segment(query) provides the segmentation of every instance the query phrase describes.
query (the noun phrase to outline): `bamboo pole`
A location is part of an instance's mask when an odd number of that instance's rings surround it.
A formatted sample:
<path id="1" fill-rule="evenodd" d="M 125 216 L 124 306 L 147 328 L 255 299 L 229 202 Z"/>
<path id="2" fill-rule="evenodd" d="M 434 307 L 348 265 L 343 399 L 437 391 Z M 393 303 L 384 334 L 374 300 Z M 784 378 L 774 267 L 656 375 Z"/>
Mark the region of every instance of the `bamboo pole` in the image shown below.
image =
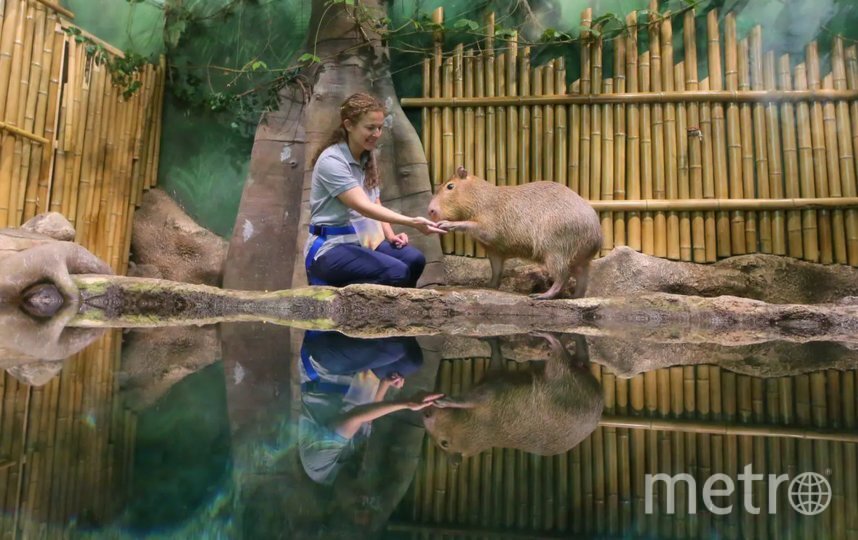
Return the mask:
<path id="1" fill-rule="evenodd" d="M 786 197 L 797 198 L 801 196 L 799 187 L 798 154 L 796 139 L 795 110 L 791 104 L 782 104 L 781 109 L 781 125 L 783 132 L 784 179 Z M 789 244 L 788 254 L 793 257 L 804 258 L 804 237 L 801 214 L 797 212 L 789 212 L 787 216 L 787 232 Z M 779 60 L 779 74 L 780 88 L 791 89 L 792 85 L 790 70 L 790 64 L 788 55 L 782 55 Z"/>
<path id="2" fill-rule="evenodd" d="M 782 197 L 784 193 L 784 177 L 782 165 L 780 134 L 780 112 L 775 104 L 769 104 L 765 110 L 766 138 L 770 193 L 770 197 Z M 772 212 L 772 245 L 774 254 L 787 255 L 787 243 L 788 239 L 786 217 L 783 212 Z M 776 83 L 774 54 L 770 52 L 763 57 L 764 86 L 768 89 L 775 88 Z M 800 238 L 797 247 L 801 250 Z"/>
<path id="3" fill-rule="evenodd" d="M 740 104 L 739 109 L 741 128 L 741 140 L 742 188 L 743 197 L 752 197 L 757 196 L 755 186 L 756 182 L 754 177 L 755 171 L 753 127 L 752 106 L 748 104 Z M 750 91 L 750 47 L 748 39 L 744 39 L 739 42 L 738 49 L 738 87 L 740 91 Z M 746 252 L 753 253 L 758 252 L 758 220 L 755 213 L 744 213 L 745 229 L 745 244 Z"/>
<path id="4" fill-rule="evenodd" d="M 823 117 L 825 129 L 825 141 L 828 173 L 827 182 L 827 193 L 833 197 L 843 197 L 840 162 L 837 112 L 835 103 L 826 103 L 823 107 Z M 833 252 L 833 262 L 840 264 L 848 264 L 845 224 L 845 216 L 842 210 L 834 210 L 831 214 L 832 235 L 830 248 Z M 833 88 L 833 75 L 829 74 L 823 80 L 823 88 Z M 818 192 L 819 196 L 823 192 Z"/>
<path id="5" fill-rule="evenodd" d="M 497 125 L 496 108 L 489 105 L 486 109 L 486 172 L 485 179 L 492 184 L 497 184 Z M 484 53 L 485 84 L 486 96 L 493 97 L 497 95 L 497 89 L 495 77 L 495 55 L 493 42 L 495 14 L 490 12 L 487 16 L 486 29 L 486 43 Z"/>
<path id="6" fill-rule="evenodd" d="M 567 173 L 568 186 L 578 194 L 581 188 L 580 177 L 581 149 L 581 107 L 578 105 L 572 105 L 568 107 L 568 124 L 570 127 L 570 134 L 568 144 L 568 175 Z M 573 82 L 569 85 L 569 94 L 576 94 L 580 92 L 580 79 Z"/>
<path id="7" fill-rule="evenodd" d="M 507 168 L 506 175 L 508 185 L 516 185 L 520 184 L 519 173 L 519 111 L 517 107 L 509 106 L 506 113 L 507 121 L 507 147 L 506 164 Z M 508 49 L 506 55 L 506 82 L 507 96 L 519 96 L 518 83 L 519 72 L 518 67 L 519 62 L 518 53 L 517 33 L 514 33 L 507 45 Z"/>
<path id="8" fill-rule="evenodd" d="M 446 174 L 452 175 L 457 168 L 465 165 L 464 110 L 460 107 L 452 110 L 453 118 L 453 136 L 454 152 L 452 160 L 452 166 Z M 463 44 L 458 44 L 454 50 L 453 61 L 453 97 L 464 97 L 464 71 Z M 454 231 L 454 237 L 455 253 L 462 255 L 468 255 L 466 236 L 460 231 Z"/>
<path id="9" fill-rule="evenodd" d="M 553 110 L 555 124 L 554 151 L 555 156 L 553 177 L 554 181 L 564 185 L 568 185 L 567 173 L 568 171 L 568 157 L 566 152 L 568 145 L 568 134 L 566 105 L 555 105 Z M 554 95 L 562 95 L 566 93 L 566 70 L 564 58 L 560 56 L 555 63 L 555 70 Z"/>
<path id="10" fill-rule="evenodd" d="M 756 183 L 756 195 L 760 198 L 765 199 L 770 197 L 769 162 L 767 152 L 766 107 L 761 104 L 753 104 L 753 130 Z M 763 75 L 762 31 L 761 26 L 757 25 L 752 29 L 749 41 L 749 64 L 751 87 L 752 91 L 759 91 L 764 88 L 765 82 Z M 774 243 L 772 215 L 769 211 L 758 214 L 759 248 L 762 253 L 774 253 Z"/>
<path id="11" fill-rule="evenodd" d="M 640 132 L 641 140 L 640 144 L 641 194 L 642 199 L 654 199 L 653 172 L 653 158 L 651 113 L 650 106 L 642 105 L 640 113 Z M 642 220 L 641 235 L 642 252 L 648 255 L 655 255 L 655 225 L 652 213 L 644 213 Z M 650 67 L 649 50 L 640 56 L 639 64 L 640 92 L 650 92 Z"/>
<path id="12" fill-rule="evenodd" d="M 533 107 L 531 113 L 532 117 L 531 122 L 531 140 L 530 144 L 532 149 L 531 170 L 531 177 L 533 181 L 538 181 L 544 179 L 543 162 L 543 154 L 545 150 L 543 139 L 544 135 L 543 116 L 543 111 L 542 107 Z M 543 82 L 544 78 L 543 73 L 544 66 L 538 66 L 533 68 L 531 82 L 531 92 L 537 95 L 541 95 L 543 91 Z"/>
<path id="13" fill-rule="evenodd" d="M 854 136 L 858 129 L 853 129 L 850 120 L 850 107 L 845 101 L 838 101 L 837 106 L 839 154 L 841 163 L 841 171 L 842 193 L 843 197 L 851 197 L 856 195 L 855 165 L 855 152 L 850 142 L 858 145 L 858 140 Z M 858 60 L 853 46 L 844 54 L 842 38 L 836 38 L 834 44 L 834 51 L 832 57 L 835 89 L 841 90 L 850 87 L 855 88 L 858 83 Z M 847 258 L 849 265 L 858 266 L 858 212 L 849 209 L 845 214 L 845 229 Z M 853 103 L 851 106 L 858 115 L 858 104 Z M 844 57 L 848 60 L 849 68 L 847 71 Z M 858 118 L 854 113 L 852 118 Z"/>
<path id="14" fill-rule="evenodd" d="M 550 181 L 554 181 L 555 144 L 554 129 L 554 107 L 550 105 L 542 107 L 542 117 L 543 131 L 541 151 L 542 163 L 542 175 L 536 178 L 543 180 Z M 555 88 L 555 64 L 554 60 L 550 60 L 542 67 L 542 95 L 553 95 Z"/>
<path id="15" fill-rule="evenodd" d="M 590 142 L 590 200 L 601 200 L 601 186 L 602 182 L 601 171 L 603 162 L 601 153 L 602 149 L 602 107 L 598 105 L 591 105 L 590 117 L 591 121 Z M 602 93 L 603 75 L 602 56 L 602 40 L 590 34 L 592 41 L 589 52 L 591 56 L 590 66 L 591 70 L 591 81 L 590 90 L 591 94 L 597 95 Z"/>
<path id="16" fill-rule="evenodd" d="M 49 0 L 34 0 L 37 2 L 47 7 L 56 12 L 61 14 L 70 19 L 72 19 L 76 16 L 73 12 Z"/>
<path id="17" fill-rule="evenodd" d="M 51 48 L 51 59 L 50 78 L 48 94 L 45 136 L 47 140 L 55 140 L 60 129 L 61 76 L 66 67 L 65 41 L 66 37 L 58 25 L 56 19 L 49 19 L 49 28 L 52 23 L 55 28 Z M 55 144 L 50 148 L 46 148 L 42 155 L 41 173 L 38 185 L 34 211 L 34 214 L 47 211 L 50 207 L 50 197 L 54 168 Z"/>
<path id="18" fill-rule="evenodd" d="M 504 186 L 508 184 L 507 175 L 507 128 L 506 107 L 496 107 L 495 113 L 497 133 L 496 146 L 496 183 L 500 186 Z M 497 96 L 503 96 L 507 95 L 506 66 L 507 55 L 503 53 L 495 55 L 495 87 Z"/>
<path id="19" fill-rule="evenodd" d="M 21 97 L 22 65 L 25 52 L 24 41 L 28 26 L 27 19 L 29 9 L 26 4 L 21 3 L 16 11 L 13 4 L 11 12 L 4 20 L 4 38 L 0 48 L 0 58 L 6 62 L 0 62 L 0 81 L 10 81 L 0 86 L 8 86 L 8 94 L 0 91 L 0 100 L 5 97 L 4 106 L 0 106 L 0 120 L 6 124 L 21 129 L 18 117 L 19 104 L 26 99 L 26 93 Z M 0 225 L 7 226 L 18 225 L 11 222 L 15 214 L 13 203 L 13 186 L 17 189 L 18 175 L 19 171 L 15 169 L 16 144 L 18 138 L 9 133 L 2 133 L 0 140 L 0 178 L 11 179 L 8 185 L 0 186 Z M 8 24 L 14 24 L 14 28 L 7 28 Z M 20 145 L 17 156 L 20 161 Z M 6 59 L 7 54 L 11 59 Z"/>
<path id="20" fill-rule="evenodd" d="M 726 168 L 728 164 L 727 156 L 724 108 L 721 103 L 714 103 L 711 108 L 713 159 L 712 163 L 715 185 L 715 198 L 729 198 L 728 176 Z M 708 78 L 709 88 L 715 91 L 719 91 L 723 88 L 721 54 L 719 36 L 718 16 L 716 10 L 710 10 L 707 15 L 708 55 L 709 76 Z M 719 257 L 729 257 L 732 249 L 730 218 L 727 213 L 719 212 L 716 216 L 717 244 L 717 253 Z"/>
<path id="21" fill-rule="evenodd" d="M 41 71 L 40 56 L 35 44 L 44 41 L 37 36 L 44 31 L 45 10 L 42 5 L 30 4 L 28 9 L 23 43 L 24 47 L 19 85 L 21 97 L 16 114 L 16 125 L 31 133 L 35 125 L 35 105 L 38 93 Z M 10 188 L 10 205 L 9 226 L 20 225 L 24 209 L 24 202 L 29 176 L 31 144 L 27 138 L 16 138 L 12 165 L 13 176 Z"/>
<path id="22" fill-rule="evenodd" d="M 668 158 L 665 154 L 665 139 L 664 108 L 663 104 L 652 104 L 651 113 L 652 142 L 651 151 L 653 155 L 652 163 L 653 189 L 651 197 L 657 199 L 664 199 L 666 195 L 666 182 L 665 173 Z M 658 0 L 651 0 L 649 7 L 649 37 L 650 91 L 657 93 L 663 91 L 663 82 L 660 34 L 660 28 L 663 23 L 662 18 L 658 11 Z M 661 257 L 668 257 L 668 236 L 666 216 L 663 212 L 656 212 L 653 218 L 654 234 L 654 255 Z"/>
<path id="23" fill-rule="evenodd" d="M 623 201 L 626 197 L 626 161 L 627 157 L 626 150 L 627 141 L 626 136 L 626 107 L 620 103 L 613 107 L 613 115 L 615 147 L 614 158 L 614 184 L 613 199 Z M 626 91 L 626 66 L 625 62 L 626 54 L 625 39 L 619 39 L 614 42 L 614 56 L 615 88 L 616 92 L 621 93 Z M 614 236 L 613 241 L 614 245 L 627 245 L 626 234 L 626 217 L 624 213 L 615 213 L 613 227 Z M 625 442 L 629 441 L 626 435 Z"/>
<path id="24" fill-rule="evenodd" d="M 469 107 L 464 110 L 464 165 L 467 170 L 471 172 L 475 171 L 475 160 L 476 152 L 475 143 L 476 129 L 475 108 Z M 476 62 L 474 57 L 473 50 L 469 49 L 465 52 L 464 61 L 464 96 L 471 97 L 475 95 L 475 77 Z M 464 250 L 465 255 L 473 257 L 475 254 L 475 245 L 473 239 L 469 235 L 465 235 Z"/>
<path id="25" fill-rule="evenodd" d="M 432 140 L 429 158 L 432 183 L 436 192 L 439 185 L 443 182 L 442 163 L 443 156 L 442 149 L 442 112 L 441 105 L 432 108 L 431 113 L 432 122 L 430 131 Z M 442 48 L 442 37 L 441 33 L 434 33 L 433 39 L 432 73 L 431 80 L 433 98 L 441 98 L 443 85 L 442 78 L 443 63 Z M 432 22 L 437 25 L 443 25 L 444 17 L 443 7 L 437 7 L 432 14 Z M 448 253 L 451 248 L 450 243 L 454 240 L 446 235 L 442 239 L 442 249 Z"/>
<path id="26" fill-rule="evenodd" d="M 442 142 L 441 151 L 441 169 L 438 175 L 439 182 L 444 182 L 450 177 L 456 166 L 454 162 L 454 141 L 452 108 L 444 107 L 441 111 L 441 127 L 442 131 L 441 138 Z M 453 60 L 451 56 L 442 61 L 441 80 L 442 96 L 448 98 L 453 96 Z M 455 247 L 461 247 L 461 235 L 442 235 L 442 245 L 445 252 L 460 254 Z"/>
<path id="27" fill-rule="evenodd" d="M 804 198 L 812 198 L 816 197 L 815 187 L 812 133 L 813 129 L 811 125 L 810 111 L 807 103 L 799 103 L 796 108 L 796 123 L 798 143 L 799 181 L 799 188 L 800 196 Z M 815 211 L 802 211 L 802 230 L 804 258 L 812 262 L 819 262 L 820 258 L 819 243 L 819 222 Z M 807 73 L 805 64 L 798 64 L 795 69 L 795 82 L 797 89 L 807 88 Z"/>
<path id="28" fill-rule="evenodd" d="M 677 144 L 677 157 L 678 161 L 677 174 L 677 186 L 676 199 L 688 199 L 690 195 L 690 173 L 688 123 L 688 111 L 685 104 L 679 103 L 676 107 L 676 122 L 675 137 Z M 691 215 L 687 212 L 681 212 L 678 217 L 679 223 L 679 250 L 680 260 L 689 262 L 693 260 L 692 226 Z M 674 66 L 674 87 L 680 91 L 685 89 L 685 67 L 684 62 L 680 62 Z"/>
<path id="29" fill-rule="evenodd" d="M 431 124 L 430 109 L 425 107 L 421 109 L 421 137 L 424 153 L 427 158 L 427 162 L 431 162 Z M 432 62 L 432 58 L 425 57 L 422 62 L 423 75 L 422 78 L 422 97 L 430 97 L 431 93 Z"/>
<path id="30" fill-rule="evenodd" d="M 585 199 L 592 200 L 590 179 L 591 171 L 591 108 L 585 105 L 580 108 L 581 117 L 580 122 L 580 166 L 578 171 L 579 177 L 579 195 Z M 588 96 L 592 95 L 591 86 L 592 66 L 591 62 L 590 41 L 589 37 L 592 20 L 592 8 L 585 8 L 581 14 L 581 21 L 580 86 L 580 96 Z"/>
<path id="31" fill-rule="evenodd" d="M 704 190 L 704 173 L 702 159 L 704 146 L 703 141 L 704 134 L 701 116 L 701 106 L 696 103 L 692 102 L 687 104 L 688 124 L 689 195 L 692 198 L 703 198 Z M 696 38 L 694 10 L 690 10 L 685 13 L 683 28 L 683 38 L 685 54 L 685 88 L 687 92 L 695 92 L 699 90 L 697 67 Z M 701 212 L 696 212 L 691 215 L 692 238 L 692 261 L 700 263 L 708 261 L 710 253 L 713 260 L 715 256 L 714 244 L 708 249 L 707 226 L 710 216 L 706 216 Z"/>
<path id="32" fill-rule="evenodd" d="M 741 132 L 739 105 L 735 103 L 727 104 L 727 148 L 726 157 L 728 188 L 727 192 L 731 198 L 744 198 L 744 182 L 743 178 Z M 725 22 L 725 78 L 727 91 L 738 91 L 738 67 L 736 27 L 735 15 L 728 12 Z M 730 218 L 730 252 L 735 255 L 747 253 L 745 215 L 741 212 L 733 212 Z M 755 237 L 752 245 L 756 245 Z"/>
<path id="33" fill-rule="evenodd" d="M 31 149 L 28 180 L 23 193 L 23 213 L 18 221 L 23 222 L 35 216 L 36 200 L 39 184 L 43 173 L 42 168 L 45 156 L 52 151 L 44 135 L 46 131 L 50 80 L 52 76 L 53 36 L 52 29 L 56 23 L 55 16 L 45 13 L 34 43 L 34 47 L 39 47 L 40 58 L 37 68 L 32 71 L 39 71 L 36 98 L 32 112 L 34 134 L 45 141 L 38 147 Z"/>
<path id="34" fill-rule="evenodd" d="M 475 159 L 474 174 L 479 177 L 486 178 L 486 156 L 485 152 L 486 146 L 486 108 L 481 106 L 476 108 L 475 113 Z M 475 57 L 475 96 L 486 96 L 485 61 L 486 57 L 484 53 Z M 485 257 L 485 249 L 480 245 L 474 242 L 474 253 L 476 257 Z"/>
<path id="35" fill-rule="evenodd" d="M 641 168 L 640 133 L 640 107 L 635 104 L 629 104 L 627 108 L 628 148 L 626 163 L 627 178 L 626 182 L 627 199 L 639 199 L 641 195 L 640 172 Z M 626 45 L 625 72 L 628 79 L 627 86 L 627 91 L 631 93 L 638 93 L 638 80 L 637 19 L 637 12 L 626 15 L 626 23 L 628 31 L 625 41 Z M 629 212 L 626 217 L 627 221 L 627 246 L 638 251 L 642 251 L 641 215 L 636 212 Z"/>
<path id="36" fill-rule="evenodd" d="M 607 105 L 602 108 L 602 153 L 601 158 L 603 162 L 601 185 L 601 200 L 613 201 L 615 176 L 614 169 L 614 133 L 613 118 L 614 112 L 612 106 Z M 612 212 L 604 212 L 600 214 L 603 240 L 602 244 L 601 255 L 606 256 L 614 246 L 614 218 Z M 606 78 L 603 83 L 604 93 L 613 93 L 613 82 L 612 78 Z"/>
<path id="37" fill-rule="evenodd" d="M 813 196 L 828 197 L 831 192 L 830 188 L 836 186 L 839 192 L 840 175 L 836 152 L 836 130 L 833 103 L 813 102 L 811 106 L 811 125 L 812 149 L 815 183 Z M 817 211 L 817 218 L 819 230 L 820 262 L 824 264 L 832 264 L 835 259 L 835 243 L 843 247 L 836 250 L 845 256 L 845 238 L 843 234 L 843 217 L 841 212 L 836 219 L 827 209 Z M 808 84 L 809 89 L 820 89 L 821 81 L 818 50 L 816 42 L 811 42 L 806 49 Z M 829 78 L 828 87 L 832 85 Z"/>
<path id="38" fill-rule="evenodd" d="M 519 167 L 519 183 L 525 183 L 534 180 L 530 173 L 531 153 L 530 145 L 531 135 L 531 114 L 532 108 L 527 106 L 522 106 L 518 108 L 520 116 L 519 123 L 520 130 L 519 139 L 519 144 L 520 154 L 518 159 Z M 531 85 L 530 76 L 531 72 L 530 63 L 530 46 L 525 46 L 519 58 L 519 73 L 520 79 L 518 89 L 521 96 L 531 96 Z"/>
<path id="39" fill-rule="evenodd" d="M 665 172 L 666 190 L 666 198 L 671 200 L 679 198 L 679 144 L 677 134 L 677 105 L 667 103 L 664 107 L 664 134 L 665 140 L 664 155 L 666 166 Z M 660 45 L 662 56 L 662 88 L 667 92 L 675 92 L 675 69 L 672 44 L 673 34 L 670 12 L 666 12 L 660 26 Z M 681 259 L 681 237 L 680 216 L 674 212 L 669 212 L 667 216 L 667 257 L 676 260 Z"/>

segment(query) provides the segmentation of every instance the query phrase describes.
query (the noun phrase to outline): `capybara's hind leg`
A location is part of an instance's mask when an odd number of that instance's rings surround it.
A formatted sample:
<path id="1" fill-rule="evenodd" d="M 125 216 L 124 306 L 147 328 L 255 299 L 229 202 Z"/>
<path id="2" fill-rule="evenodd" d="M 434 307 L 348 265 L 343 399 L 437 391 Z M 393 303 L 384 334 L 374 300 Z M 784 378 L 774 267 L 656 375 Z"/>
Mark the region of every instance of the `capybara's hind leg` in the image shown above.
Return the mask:
<path id="1" fill-rule="evenodd" d="M 589 277 L 590 263 L 589 260 L 580 264 L 574 269 L 573 274 L 575 278 L 575 290 L 572 298 L 583 298 L 586 292 Z"/>
<path id="2" fill-rule="evenodd" d="M 571 274 L 570 270 L 564 262 L 553 257 L 546 260 L 546 267 L 550 276 L 555 280 L 550 288 L 545 293 L 529 295 L 533 298 L 539 300 L 552 299 L 558 296 L 569 279 Z"/>
<path id="3" fill-rule="evenodd" d="M 504 257 L 495 252 L 487 250 L 486 254 L 491 266 L 491 277 L 488 287 L 496 289 L 500 288 L 501 277 L 504 265 Z"/>

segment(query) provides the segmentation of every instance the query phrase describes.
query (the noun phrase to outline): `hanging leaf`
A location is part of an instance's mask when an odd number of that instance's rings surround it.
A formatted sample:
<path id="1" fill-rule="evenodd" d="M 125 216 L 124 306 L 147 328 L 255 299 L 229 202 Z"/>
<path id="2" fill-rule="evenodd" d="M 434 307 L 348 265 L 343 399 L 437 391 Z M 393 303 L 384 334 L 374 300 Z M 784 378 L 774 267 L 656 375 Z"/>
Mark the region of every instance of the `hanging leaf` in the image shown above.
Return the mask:
<path id="1" fill-rule="evenodd" d="M 298 62 L 306 62 L 310 64 L 317 63 L 321 63 L 320 57 L 310 53 L 305 53 L 298 58 Z"/>
<path id="2" fill-rule="evenodd" d="M 475 21 L 468 19 L 460 19 L 454 23 L 453 28 L 457 30 L 467 30 L 473 32 L 479 31 L 479 24 Z"/>

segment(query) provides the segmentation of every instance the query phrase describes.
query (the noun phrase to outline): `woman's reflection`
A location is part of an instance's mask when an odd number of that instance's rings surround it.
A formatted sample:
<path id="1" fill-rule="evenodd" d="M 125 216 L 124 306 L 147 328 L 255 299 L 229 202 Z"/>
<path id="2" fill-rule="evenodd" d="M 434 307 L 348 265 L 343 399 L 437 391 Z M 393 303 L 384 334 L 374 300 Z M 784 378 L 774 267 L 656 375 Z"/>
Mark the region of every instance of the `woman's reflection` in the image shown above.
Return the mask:
<path id="1" fill-rule="evenodd" d="M 307 331 L 302 345 L 300 365 L 302 408 L 299 424 L 299 450 L 301 462 L 308 476 L 317 483 L 331 485 L 338 473 L 370 435 L 372 421 L 385 415 L 408 409 L 416 411 L 430 406 L 444 395 L 423 393 L 411 398 L 387 400 L 391 388 L 401 389 L 405 382 L 405 378 L 419 369 L 423 360 L 421 350 L 415 338 L 405 337 L 378 339 L 360 339 L 333 332 Z"/>

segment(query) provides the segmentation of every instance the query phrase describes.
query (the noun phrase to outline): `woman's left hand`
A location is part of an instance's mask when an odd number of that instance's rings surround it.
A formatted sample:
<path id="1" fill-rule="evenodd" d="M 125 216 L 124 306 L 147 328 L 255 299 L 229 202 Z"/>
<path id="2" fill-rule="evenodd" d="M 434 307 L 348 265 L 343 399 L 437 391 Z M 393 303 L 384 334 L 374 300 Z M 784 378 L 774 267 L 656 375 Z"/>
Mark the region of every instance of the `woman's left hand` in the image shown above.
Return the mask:
<path id="1" fill-rule="evenodd" d="M 407 233 L 401 232 L 403 233 L 396 234 L 387 239 L 393 247 L 397 248 L 401 248 L 408 245 L 409 239 Z"/>

